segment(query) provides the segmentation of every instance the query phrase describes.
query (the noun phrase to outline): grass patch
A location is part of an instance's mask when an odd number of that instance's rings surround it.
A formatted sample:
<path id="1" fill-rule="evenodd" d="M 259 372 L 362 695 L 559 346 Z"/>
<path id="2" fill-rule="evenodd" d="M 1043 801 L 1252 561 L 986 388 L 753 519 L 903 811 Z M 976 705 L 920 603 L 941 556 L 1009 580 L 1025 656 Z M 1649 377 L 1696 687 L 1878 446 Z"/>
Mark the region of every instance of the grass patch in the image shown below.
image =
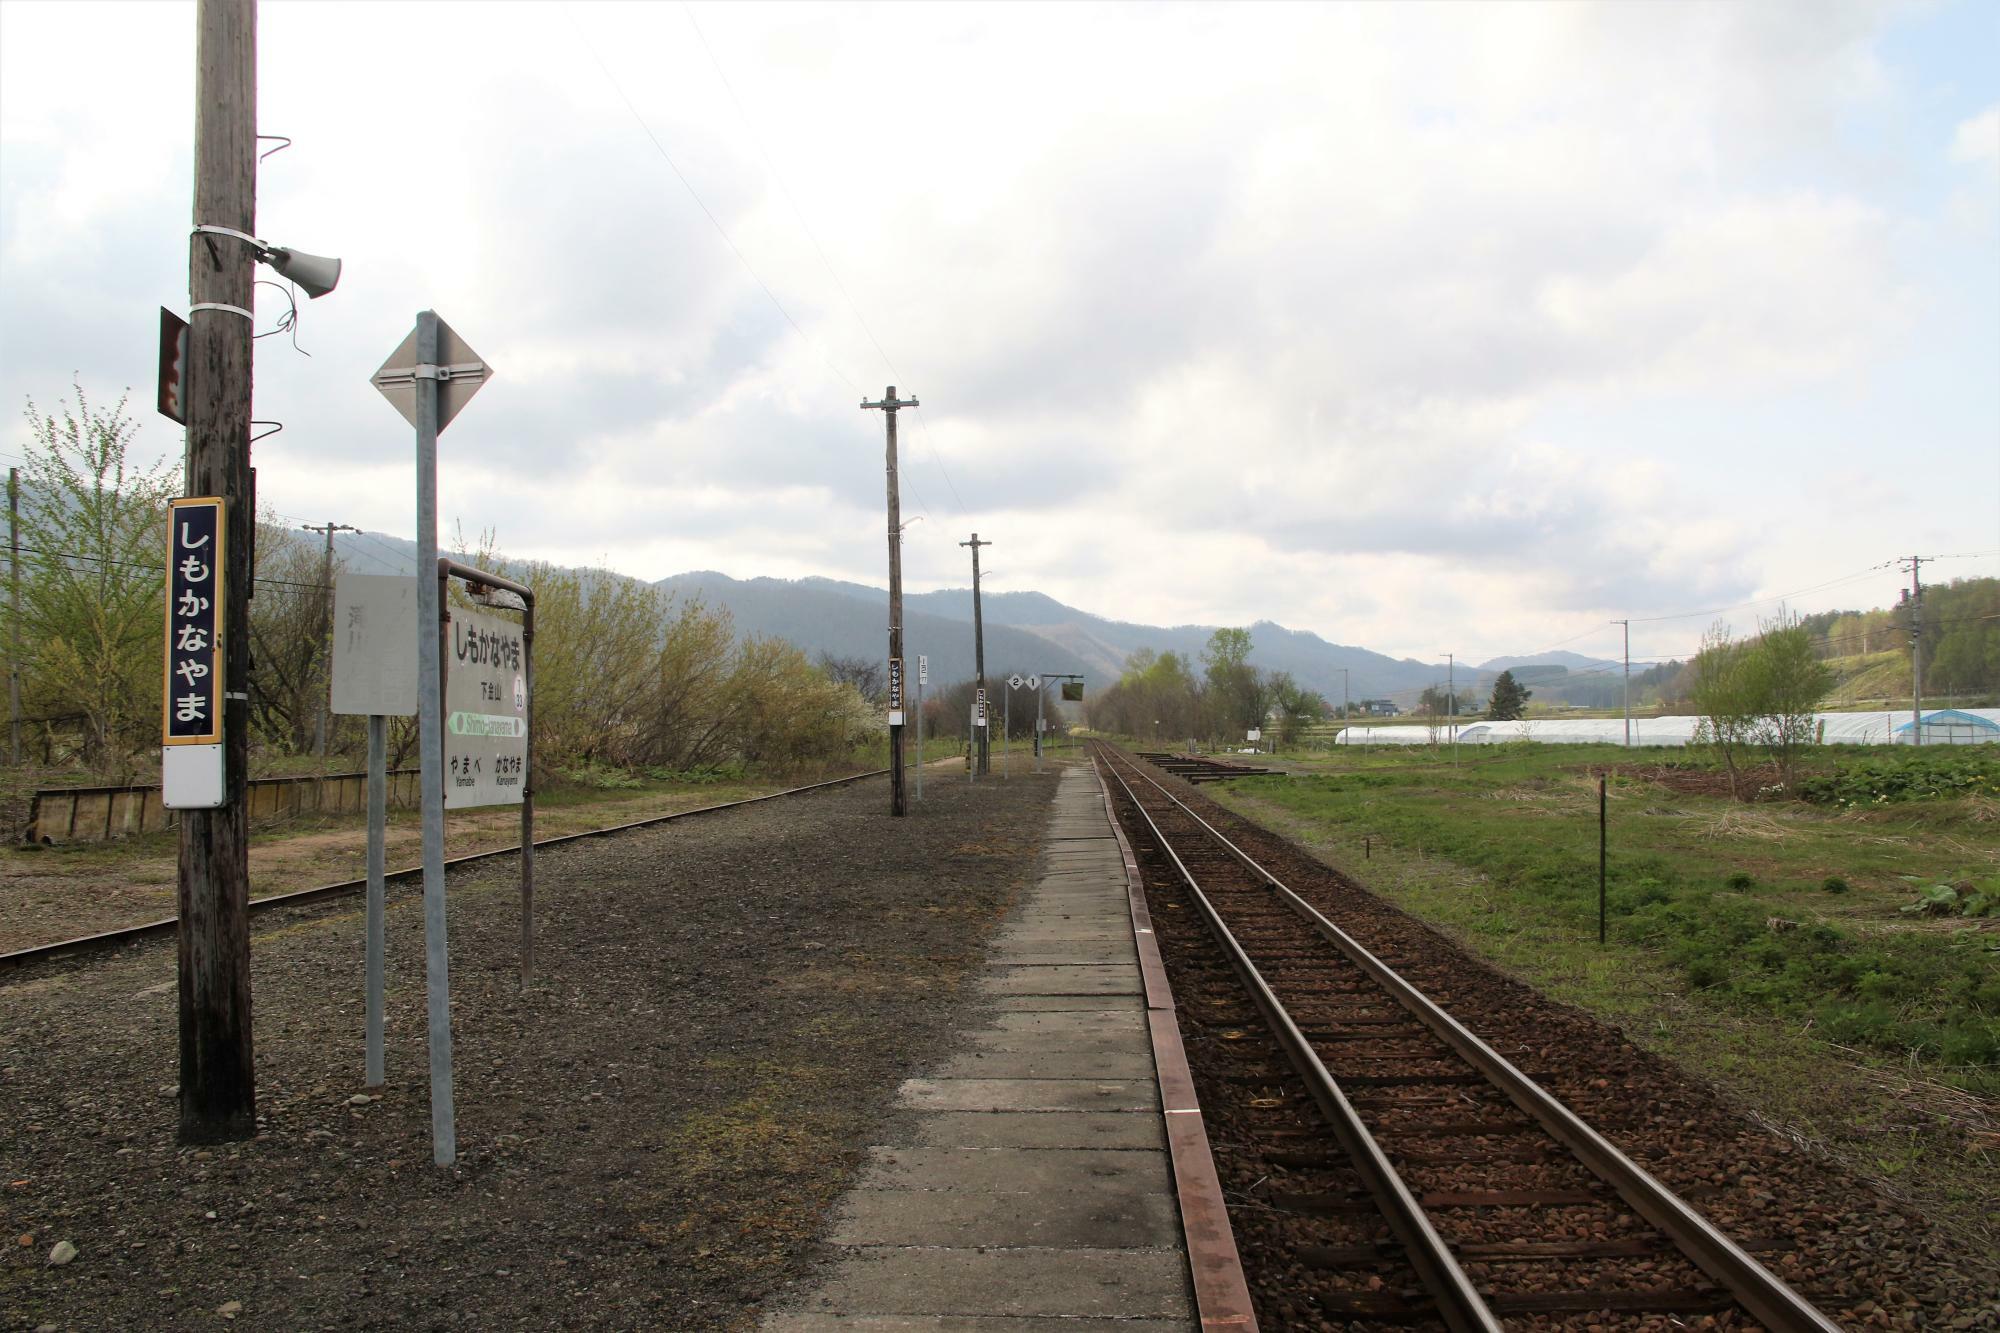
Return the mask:
<path id="1" fill-rule="evenodd" d="M 1477 954 L 1549 995 L 1619 1025 L 1634 1040 L 1713 1082 L 1750 1116 L 1877 1183 L 1983 1254 L 2000 1242 L 1991 1200 L 2000 1196 L 2000 1067 L 1994 1049 L 2000 1007 L 2000 932 L 1994 920 L 1963 916 L 2000 867 L 2000 829 L 1984 796 L 1943 796 L 1847 809 L 1792 800 L 1743 804 L 1703 792 L 1700 757 L 1656 750 L 1639 757 L 1616 747 L 1496 747 L 1451 764 L 1447 754 L 1359 754 L 1344 771 L 1335 757 L 1312 776 L 1218 784 L 1205 792 L 1305 845 Z M 1625 769 L 1609 781 L 1608 945 L 1597 945 L 1597 767 Z"/>
<path id="2" fill-rule="evenodd" d="M 1976 924 L 2000 893 L 2000 826 L 1984 809 L 1996 762 L 1960 749 L 1915 760 L 1860 751 L 1822 761 L 1826 790 L 1899 793 L 1889 800 L 1740 803 L 1613 771 L 1609 779 L 1608 918 L 1612 955 L 1644 959 L 1701 1004 L 1804 1028 L 1831 1042 L 1911 1065 L 1930 1077 L 1989 1097 L 2000 1092 L 2000 935 Z M 1474 934 L 1542 937 L 1556 950 L 1596 945 L 1597 871 L 1596 768 L 1631 764 L 1631 753 L 1612 747 L 1506 747 L 1457 765 L 1424 756 L 1365 757 L 1346 771 L 1240 785 L 1233 797 L 1281 808 L 1318 834 L 1415 848 L 1477 874 L 1476 913 L 1447 915 Z"/>

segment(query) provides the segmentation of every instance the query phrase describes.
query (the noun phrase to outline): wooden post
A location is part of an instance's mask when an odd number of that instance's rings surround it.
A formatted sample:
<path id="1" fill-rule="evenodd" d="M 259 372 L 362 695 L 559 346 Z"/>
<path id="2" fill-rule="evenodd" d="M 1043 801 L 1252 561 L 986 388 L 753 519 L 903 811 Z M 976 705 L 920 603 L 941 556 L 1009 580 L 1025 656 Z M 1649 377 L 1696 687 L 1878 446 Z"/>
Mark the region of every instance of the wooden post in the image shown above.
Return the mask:
<path id="1" fill-rule="evenodd" d="M 979 548 L 994 543 L 981 540 L 976 532 L 972 532 L 970 541 L 958 543 L 971 548 L 973 569 L 973 603 L 975 638 L 975 667 L 976 689 L 983 692 L 986 688 L 983 651 L 983 628 L 979 558 Z M 990 716 L 986 728 L 974 727 L 975 765 L 977 774 L 983 776 L 989 773 L 990 741 Z"/>
<path id="2" fill-rule="evenodd" d="M 1599 887 L 1599 944 L 1604 945 L 1607 937 L 1606 910 L 1607 895 L 1606 891 L 1607 841 L 1607 780 L 1604 774 L 1600 774 L 1598 786 L 1600 826 Z"/>
<path id="3" fill-rule="evenodd" d="M 254 249 L 236 238 L 199 233 L 191 237 L 189 366 L 185 493 L 224 497 L 226 527 L 223 616 L 225 801 L 222 807 L 181 811 L 178 877 L 179 1139 L 190 1144 L 250 1137 L 256 1131 L 249 952 L 246 787 L 249 649 L 247 619 L 252 524 L 249 434 L 252 393 L 252 319 Z M 254 0 L 198 0 L 194 223 L 255 234 L 256 9 Z"/>
<path id="4" fill-rule="evenodd" d="M 359 532 L 357 527 L 329 521 L 322 525 L 301 524 L 303 530 L 323 533 L 325 538 L 322 572 L 322 592 L 324 607 L 321 644 L 327 655 L 328 669 L 327 679 L 316 683 L 319 699 L 315 735 L 315 757 L 324 761 L 329 727 L 330 695 L 330 665 L 333 648 L 333 617 L 334 595 L 333 582 L 334 536 L 337 531 Z"/>
<path id="5" fill-rule="evenodd" d="M 19 498 L 18 468 L 10 467 L 8 481 L 10 572 L 9 612 L 10 617 L 9 668 L 10 763 L 18 765 L 20 761 L 20 701 L 18 664 L 20 655 L 19 574 L 18 502 Z"/>
<path id="6" fill-rule="evenodd" d="M 876 403 L 862 402 L 862 408 L 878 408 L 884 411 L 886 428 L 886 460 L 887 532 L 889 567 L 889 596 L 888 657 L 902 671 L 902 595 L 900 565 L 900 516 L 897 448 L 897 414 L 901 407 L 918 405 L 917 399 L 899 400 L 892 384 L 886 390 L 884 400 Z M 893 722 L 890 726 L 891 815 L 899 817 L 907 814 L 904 774 L 903 725 Z M 906 694 L 907 679 L 905 675 L 903 688 Z"/>

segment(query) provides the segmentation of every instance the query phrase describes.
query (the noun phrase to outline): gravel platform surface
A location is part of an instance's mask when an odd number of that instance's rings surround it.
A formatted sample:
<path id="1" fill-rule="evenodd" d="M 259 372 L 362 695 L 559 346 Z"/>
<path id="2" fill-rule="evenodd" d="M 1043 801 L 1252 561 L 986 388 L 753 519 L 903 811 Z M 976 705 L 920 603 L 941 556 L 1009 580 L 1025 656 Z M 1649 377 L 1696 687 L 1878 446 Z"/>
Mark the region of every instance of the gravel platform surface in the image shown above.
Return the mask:
<path id="1" fill-rule="evenodd" d="M 447 1172 L 430 1166 L 420 897 L 391 887 L 387 1091 L 370 1102 L 362 1094 L 362 918 L 360 900 L 256 918 L 252 932 L 260 1134 L 251 1142 L 200 1149 L 176 1146 L 174 948 L 168 939 L 79 966 L 14 975 L 0 984 L 0 1329 L 173 1327 L 220 1322 L 268 1328 L 732 1328 L 753 1325 L 763 1303 L 803 1273 L 810 1242 L 884 1130 L 897 1083 L 942 1054 L 990 932 L 1034 872 L 1055 774 L 973 786 L 940 766 L 908 821 L 890 820 L 884 779 L 547 851 L 537 857 L 538 983 L 518 990 L 515 863 L 506 859 L 451 875 L 450 928 L 460 1162 Z"/>

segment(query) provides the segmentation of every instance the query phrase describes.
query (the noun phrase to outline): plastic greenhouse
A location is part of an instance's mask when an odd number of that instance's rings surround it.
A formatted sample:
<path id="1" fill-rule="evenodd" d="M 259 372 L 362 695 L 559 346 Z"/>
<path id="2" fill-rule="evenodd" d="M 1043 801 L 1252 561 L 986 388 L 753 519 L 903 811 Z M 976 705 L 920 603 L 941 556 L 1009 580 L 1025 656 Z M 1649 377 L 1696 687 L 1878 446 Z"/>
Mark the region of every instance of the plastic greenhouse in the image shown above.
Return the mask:
<path id="1" fill-rule="evenodd" d="M 1623 718 L 1531 719 L 1500 722 L 1468 717 L 1455 728 L 1459 744 L 1494 744 L 1510 742 L 1622 744 L 1626 735 Z M 1914 743 L 1916 736 L 1914 721 L 1907 712 L 1816 713 L 1817 740 L 1831 744 Z M 1923 713 L 1923 744 L 2000 743 L 2000 709 L 1940 709 Z M 1690 745 L 1699 719 L 1691 715 L 1631 719 L 1632 745 L 1676 747 Z M 1337 745 L 1420 745 L 1430 743 L 1432 730 L 1428 725 L 1350 726 L 1338 734 Z M 1442 723 L 1436 728 L 1438 741 L 1449 742 L 1453 728 Z"/>

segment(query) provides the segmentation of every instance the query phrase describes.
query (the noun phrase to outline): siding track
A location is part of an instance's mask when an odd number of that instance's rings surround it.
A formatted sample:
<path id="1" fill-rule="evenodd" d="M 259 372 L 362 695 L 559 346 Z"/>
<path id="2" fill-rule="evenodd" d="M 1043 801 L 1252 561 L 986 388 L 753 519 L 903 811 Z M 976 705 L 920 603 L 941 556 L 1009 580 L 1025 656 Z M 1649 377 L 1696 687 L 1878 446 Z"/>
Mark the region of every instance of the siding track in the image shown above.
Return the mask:
<path id="1" fill-rule="evenodd" d="M 178 916 L 0 954 L 0 976 L 34 964 L 105 952 L 160 936 L 171 937 L 177 932 Z M 535 840 L 534 848 L 542 849 L 580 840 L 606 836 L 845 785 L 885 774 L 888 770 L 873 770 L 827 781 L 607 827 Z M 276 908 L 294 907 L 365 890 L 368 880 L 363 877 L 250 900 L 248 910 L 253 915 Z M 446 859 L 445 870 L 520 852 L 519 844 Z M 422 865 L 387 871 L 386 883 L 421 876 Z"/>

